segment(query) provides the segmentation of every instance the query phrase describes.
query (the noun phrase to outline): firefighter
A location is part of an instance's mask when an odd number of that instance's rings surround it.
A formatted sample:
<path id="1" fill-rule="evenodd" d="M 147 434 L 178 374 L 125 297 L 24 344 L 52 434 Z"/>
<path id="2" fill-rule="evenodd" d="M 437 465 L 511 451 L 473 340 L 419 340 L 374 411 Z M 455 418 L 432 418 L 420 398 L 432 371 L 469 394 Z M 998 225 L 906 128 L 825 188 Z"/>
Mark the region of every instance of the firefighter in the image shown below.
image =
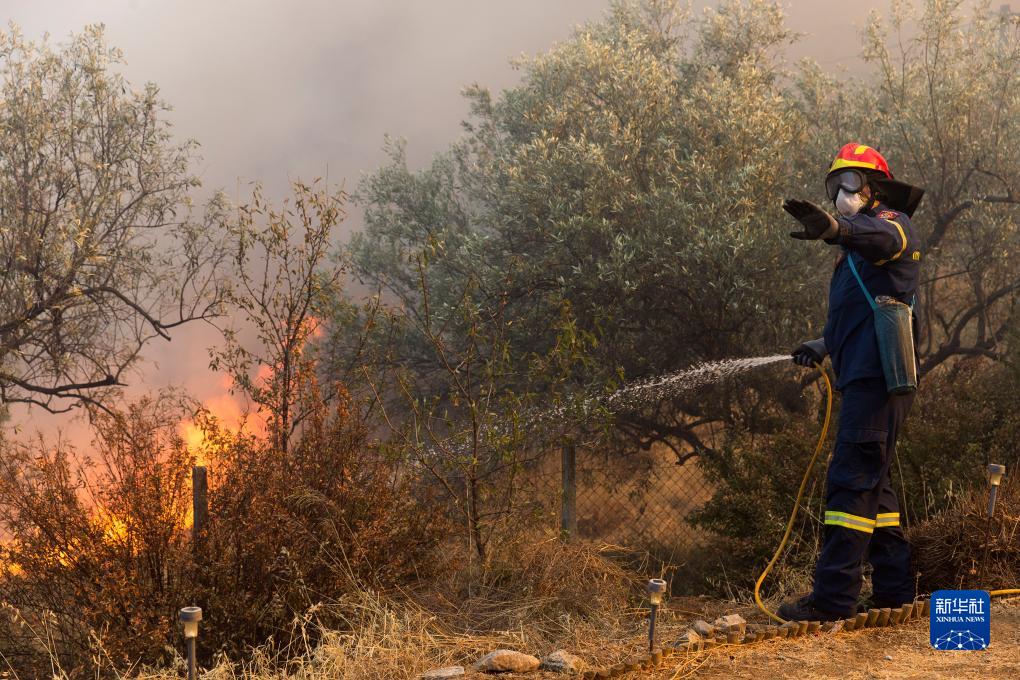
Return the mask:
<path id="1" fill-rule="evenodd" d="M 911 406 L 914 393 L 890 394 L 880 361 L 872 304 L 865 295 L 890 296 L 906 304 L 914 304 L 921 262 L 920 242 L 909 220 L 924 191 L 894 179 L 886 160 L 875 148 L 851 142 L 840 149 L 825 179 L 826 194 L 835 207 L 835 217 L 814 203 L 793 199 L 784 200 L 783 208 L 801 224 L 801 230 L 790 234 L 795 239 L 822 241 L 840 249 L 830 284 L 827 320 L 822 338 L 805 342 L 793 351 L 793 361 L 807 367 L 830 357 L 841 399 L 837 437 L 827 474 L 823 546 L 816 565 L 812 593 L 798 600 L 782 604 L 777 613 L 784 619 L 829 621 L 856 615 L 865 558 L 872 564 L 872 607 L 895 607 L 914 600 L 915 588 L 910 566 L 910 549 L 900 525 L 898 503 L 890 483 L 890 467 L 895 451 L 897 436 Z M 860 281 L 848 264 L 851 257 Z"/>

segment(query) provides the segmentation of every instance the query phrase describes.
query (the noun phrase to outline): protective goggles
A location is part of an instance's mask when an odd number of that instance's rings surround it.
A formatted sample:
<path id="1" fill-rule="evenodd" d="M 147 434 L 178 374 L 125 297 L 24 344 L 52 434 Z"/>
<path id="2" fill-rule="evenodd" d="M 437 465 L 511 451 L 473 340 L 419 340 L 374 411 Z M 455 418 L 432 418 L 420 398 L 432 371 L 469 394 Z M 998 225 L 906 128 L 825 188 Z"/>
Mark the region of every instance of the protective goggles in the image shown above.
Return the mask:
<path id="1" fill-rule="evenodd" d="M 854 169 L 842 169 L 827 176 L 825 180 L 825 186 L 827 197 L 831 200 L 835 200 L 838 193 L 841 188 L 850 193 L 858 193 L 863 189 L 866 183 L 866 179 L 864 175 L 861 171 Z"/>

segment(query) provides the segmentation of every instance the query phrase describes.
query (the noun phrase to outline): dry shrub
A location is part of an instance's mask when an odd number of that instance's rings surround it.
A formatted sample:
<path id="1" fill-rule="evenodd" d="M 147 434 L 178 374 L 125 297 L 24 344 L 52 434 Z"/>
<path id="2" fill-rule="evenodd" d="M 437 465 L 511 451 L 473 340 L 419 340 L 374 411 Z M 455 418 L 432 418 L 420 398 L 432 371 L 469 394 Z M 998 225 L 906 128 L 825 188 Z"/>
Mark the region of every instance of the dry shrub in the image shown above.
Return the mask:
<path id="1" fill-rule="evenodd" d="M 56 674 L 97 676 L 118 674 L 138 663 L 157 664 L 171 661 L 179 644 L 178 607 L 196 604 L 204 609 L 202 661 L 208 666 L 215 654 L 239 655 L 268 640 L 276 661 L 316 643 L 295 636 L 348 625 L 346 617 L 331 619 L 332 607 L 317 607 L 382 584 L 392 587 L 429 573 L 430 553 L 445 527 L 410 491 L 416 478 L 369 446 L 366 429 L 341 391 L 328 403 L 318 397 L 289 453 L 277 451 L 272 439 L 211 433 L 210 526 L 204 540 L 192 545 L 189 510 L 192 457 L 177 431 L 187 410 L 171 398 L 145 399 L 119 413 L 95 413 L 95 460 L 79 459 L 69 447 L 8 446 L 0 460 L 0 521 L 11 539 L 2 545 L 0 584 L 5 608 L 0 620 L 0 652 L 22 678 Z"/>
<path id="2" fill-rule="evenodd" d="M 621 549 L 611 545 L 584 542 L 566 543 L 553 536 L 520 531 L 494 543 L 484 569 L 479 572 L 469 565 L 457 572 L 447 588 L 436 592 L 457 604 L 458 618 L 463 626 L 476 630 L 501 630 L 555 623 L 564 617 L 587 618 L 626 608 L 629 597 L 640 589 L 635 576 L 624 568 L 618 558 Z"/>
<path id="3" fill-rule="evenodd" d="M 233 655 L 271 638 L 278 643 L 290 639 L 293 624 L 311 608 L 365 587 L 390 588 L 434 573 L 433 548 L 447 530 L 434 503 L 413 493 L 414 478 L 367 444 L 367 428 L 354 412 L 345 393 L 341 389 L 328 404 L 315 396 L 300 436 L 285 455 L 273 445 L 275 438 L 242 437 L 212 432 L 214 456 L 210 472 L 215 482 L 210 494 L 210 529 L 204 546 L 195 602 L 206 611 L 216 650 Z M 329 622 L 326 608 L 318 615 L 324 624 L 344 625 L 344 621 Z"/>
<path id="4" fill-rule="evenodd" d="M 995 514 L 989 525 L 987 514 L 988 491 L 984 488 L 975 488 L 957 499 L 949 509 L 912 528 L 909 533 L 921 591 L 930 592 L 940 589 L 959 589 L 963 588 L 986 589 L 1016 588 L 1020 583 L 1020 475 L 1014 474 L 1004 479 L 999 489 Z"/>
<path id="5" fill-rule="evenodd" d="M 674 590 L 688 594 L 710 592 L 737 599 L 750 599 L 750 589 L 780 542 L 821 426 L 819 422 L 810 419 L 796 418 L 789 421 L 787 429 L 779 434 L 752 437 L 741 431 L 731 432 L 722 446 L 699 457 L 698 464 L 714 487 L 712 498 L 689 516 L 693 524 L 706 530 L 701 545 L 692 550 L 679 570 L 680 584 Z M 811 572 L 821 537 L 819 517 L 823 508 L 825 455 L 816 461 L 784 555 L 769 579 L 768 592 L 783 592 L 802 583 L 803 575 Z"/>
<path id="6" fill-rule="evenodd" d="M 186 410 L 183 403 L 169 394 L 143 400 L 118 413 L 94 412 L 96 460 L 83 459 L 64 441 L 50 448 L 40 441 L 29 444 L 6 444 L 0 459 L 0 525 L 9 538 L 0 548 L 3 566 L 0 576 L 4 615 L 0 620 L 0 652 L 25 677 L 53 673 L 51 666 L 73 672 L 102 662 L 126 667 L 139 658 L 154 658 L 174 638 L 174 614 L 189 592 L 189 555 L 185 527 L 190 491 L 187 479 L 191 459 L 175 429 Z"/>

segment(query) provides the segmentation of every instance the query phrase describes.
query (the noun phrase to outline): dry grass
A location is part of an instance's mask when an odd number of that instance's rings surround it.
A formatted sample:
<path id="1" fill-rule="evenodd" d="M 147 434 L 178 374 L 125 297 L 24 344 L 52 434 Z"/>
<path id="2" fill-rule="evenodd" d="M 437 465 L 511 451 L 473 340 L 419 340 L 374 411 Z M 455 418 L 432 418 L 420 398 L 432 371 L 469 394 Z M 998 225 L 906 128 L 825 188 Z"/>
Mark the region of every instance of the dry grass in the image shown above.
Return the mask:
<path id="1" fill-rule="evenodd" d="M 340 680 L 370 678 L 410 678 L 430 668 L 457 663 L 484 653 L 497 646 L 521 642 L 513 637 L 456 632 L 426 610 L 405 602 L 398 604 L 366 590 L 345 602 L 332 605 L 334 615 L 343 616 L 349 632 L 317 630 L 313 617 L 297 625 L 297 635 L 306 639 L 319 638 L 319 642 L 304 653 L 289 659 L 283 668 L 279 662 L 279 658 L 289 656 L 288 651 L 265 647 L 253 650 L 249 658 L 239 663 L 221 662 L 203 677 L 212 680 L 231 678 L 274 678 L 285 677 L 304 680 L 327 678 Z M 140 678 L 163 679 L 178 678 L 176 671 L 142 672 Z"/>
<path id="2" fill-rule="evenodd" d="M 975 489 L 960 498 L 952 508 L 914 527 L 910 532 L 920 589 L 927 592 L 945 588 L 979 588 L 984 589 L 1015 588 L 1020 581 L 1020 477 L 1014 475 L 1004 480 L 999 491 L 994 518 L 989 525 L 987 517 L 987 489 Z M 986 536 L 988 537 L 986 562 Z"/>
<path id="3" fill-rule="evenodd" d="M 641 581 L 608 555 L 620 550 L 612 546 L 589 544 L 566 544 L 547 536 L 539 541 L 519 539 L 502 545 L 482 573 L 472 576 L 469 568 L 458 569 L 450 580 L 418 592 L 382 595 L 365 589 L 334 603 L 313 608 L 301 621 L 295 621 L 291 643 L 284 649 L 264 647 L 255 650 L 241 663 L 222 660 L 202 677 L 210 680 L 231 679 L 262 680 L 270 678 L 316 679 L 413 678 L 432 668 L 450 665 L 467 666 L 492 649 L 509 648 L 540 656 L 559 648 L 566 648 L 594 667 L 612 664 L 638 653 L 644 647 L 647 633 Z M 690 621 L 690 612 L 665 610 L 661 621 L 662 641 L 675 639 Z M 179 669 L 143 670 L 138 676 L 147 680 L 166 680 L 179 677 Z M 319 618 L 342 622 L 331 630 L 319 628 Z"/>
<path id="4" fill-rule="evenodd" d="M 411 679 L 430 669 L 450 665 L 468 666 L 493 649 L 506 648 L 541 656 L 561 647 L 580 657 L 588 668 L 604 668 L 644 653 L 647 646 L 647 612 L 643 586 L 647 568 L 625 569 L 618 546 L 589 543 L 564 543 L 554 537 L 533 535 L 500 542 L 483 571 L 469 565 L 464 554 L 453 551 L 451 578 L 414 592 L 382 594 L 362 590 L 330 605 L 322 605 L 295 623 L 291 642 L 285 649 L 258 648 L 242 662 L 222 661 L 202 677 L 211 680 L 264 680 L 283 677 L 304 680 L 339 680 L 372 678 Z M 657 626 L 660 645 L 677 640 L 693 620 L 737 612 L 750 621 L 765 621 L 753 606 L 703 597 L 675 598 L 661 611 Z M 675 677 L 685 677 L 706 661 L 695 657 L 671 661 Z M 168 680 L 179 677 L 174 669 L 145 671 L 138 676 L 147 680 Z M 333 629 L 323 629 L 318 622 L 321 617 L 335 623 Z"/>

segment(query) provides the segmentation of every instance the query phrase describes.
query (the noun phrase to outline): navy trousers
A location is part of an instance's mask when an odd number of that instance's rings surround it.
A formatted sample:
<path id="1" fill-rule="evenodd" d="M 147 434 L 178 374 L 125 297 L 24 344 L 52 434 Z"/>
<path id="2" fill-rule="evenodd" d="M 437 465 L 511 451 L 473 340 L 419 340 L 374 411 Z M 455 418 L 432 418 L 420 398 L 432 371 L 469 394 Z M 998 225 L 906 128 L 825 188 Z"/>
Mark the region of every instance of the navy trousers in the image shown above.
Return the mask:
<path id="1" fill-rule="evenodd" d="M 914 395 L 888 395 L 883 378 L 855 380 L 843 387 L 836 444 L 828 469 L 823 547 L 816 565 L 812 601 L 817 608 L 849 617 L 855 613 L 862 582 L 862 571 L 865 558 L 872 564 L 873 599 L 896 604 L 912 601 L 916 593 L 910 566 L 910 549 L 900 525 L 897 499 L 890 482 L 890 470 L 899 431 L 913 402 Z"/>

